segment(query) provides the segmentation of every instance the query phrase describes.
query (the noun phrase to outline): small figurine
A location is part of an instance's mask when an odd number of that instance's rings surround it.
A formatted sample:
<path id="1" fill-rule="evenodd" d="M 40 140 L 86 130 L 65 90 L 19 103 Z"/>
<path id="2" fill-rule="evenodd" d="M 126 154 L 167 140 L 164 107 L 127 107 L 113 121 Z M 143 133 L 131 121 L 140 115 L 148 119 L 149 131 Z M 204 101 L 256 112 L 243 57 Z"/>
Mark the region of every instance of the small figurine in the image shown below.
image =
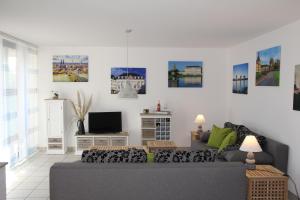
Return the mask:
<path id="1" fill-rule="evenodd" d="M 52 99 L 59 99 L 59 95 L 58 92 L 54 91 L 51 91 L 53 95 Z"/>

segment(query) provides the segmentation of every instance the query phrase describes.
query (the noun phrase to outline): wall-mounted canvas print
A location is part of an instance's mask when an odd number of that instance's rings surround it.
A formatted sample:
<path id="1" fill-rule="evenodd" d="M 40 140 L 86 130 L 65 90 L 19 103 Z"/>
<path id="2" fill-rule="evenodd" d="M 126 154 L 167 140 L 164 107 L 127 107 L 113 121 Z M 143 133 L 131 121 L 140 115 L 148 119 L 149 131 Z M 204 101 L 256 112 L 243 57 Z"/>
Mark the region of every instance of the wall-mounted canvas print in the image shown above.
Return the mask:
<path id="1" fill-rule="evenodd" d="M 181 88 L 201 88 L 203 84 L 203 62 L 201 61 L 169 61 L 168 64 L 168 87 Z"/>
<path id="2" fill-rule="evenodd" d="M 248 94 L 248 63 L 243 63 L 245 64 L 234 65 L 233 68 L 233 93 L 240 94 Z"/>
<path id="3" fill-rule="evenodd" d="M 294 96 L 293 109 L 299 111 L 300 111 L 300 65 L 296 65 L 295 68 L 295 72 L 294 89 Z"/>
<path id="4" fill-rule="evenodd" d="M 124 87 L 127 80 L 129 80 L 132 87 L 136 90 L 138 94 L 146 94 L 146 68 L 136 68 L 118 67 L 113 67 L 115 68 L 111 68 L 111 94 L 118 94 L 120 90 L 120 88 Z"/>
<path id="5" fill-rule="evenodd" d="M 88 56 L 82 55 L 55 55 L 52 62 L 53 66 L 53 81 L 56 82 L 88 82 Z"/>
<path id="6" fill-rule="evenodd" d="M 263 50 L 257 52 L 256 67 L 256 86 L 279 86 L 280 78 L 280 74 L 281 54 L 281 46 L 277 46 L 275 47 Z"/>

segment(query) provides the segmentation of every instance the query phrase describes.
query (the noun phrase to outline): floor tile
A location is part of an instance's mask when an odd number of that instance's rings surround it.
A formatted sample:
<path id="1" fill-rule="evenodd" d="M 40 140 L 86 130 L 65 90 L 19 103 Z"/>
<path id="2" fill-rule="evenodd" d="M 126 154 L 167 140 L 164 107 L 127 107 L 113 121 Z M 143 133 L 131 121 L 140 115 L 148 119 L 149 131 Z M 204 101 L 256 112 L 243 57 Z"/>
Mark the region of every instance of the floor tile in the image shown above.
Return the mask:
<path id="1" fill-rule="evenodd" d="M 39 177 L 31 176 L 32 177 L 28 177 L 28 178 L 23 181 L 25 182 L 41 182 L 46 179 L 46 176 Z"/>
<path id="2" fill-rule="evenodd" d="M 29 189 L 33 190 L 37 188 L 39 185 L 38 183 L 30 182 L 25 182 L 23 183 L 22 183 L 15 187 L 17 188 L 14 189 Z"/>
<path id="3" fill-rule="evenodd" d="M 49 190 L 45 189 L 43 190 L 34 190 L 29 196 L 29 198 L 36 198 L 34 197 L 43 198 L 48 198 L 49 196 Z"/>
<path id="4" fill-rule="evenodd" d="M 22 190 L 17 190 L 16 189 L 12 190 L 12 191 L 8 193 L 7 198 L 25 198 L 29 196 L 29 194 L 33 191 L 31 190 L 24 190 L 26 189 Z"/>

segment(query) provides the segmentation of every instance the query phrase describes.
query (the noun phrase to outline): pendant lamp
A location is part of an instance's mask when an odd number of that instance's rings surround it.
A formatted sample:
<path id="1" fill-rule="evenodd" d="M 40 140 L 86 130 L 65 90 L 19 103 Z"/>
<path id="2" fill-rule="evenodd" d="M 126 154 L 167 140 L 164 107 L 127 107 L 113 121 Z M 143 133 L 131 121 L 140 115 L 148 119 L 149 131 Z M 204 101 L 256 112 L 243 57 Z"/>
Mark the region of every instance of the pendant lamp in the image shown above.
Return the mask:
<path id="1" fill-rule="evenodd" d="M 127 55 L 127 74 L 125 84 L 123 87 L 122 85 L 118 94 L 118 97 L 121 98 L 137 98 L 138 96 L 137 92 L 132 86 L 130 82 L 128 70 L 128 36 L 132 31 L 131 29 L 127 29 L 126 32 L 126 39 Z"/>

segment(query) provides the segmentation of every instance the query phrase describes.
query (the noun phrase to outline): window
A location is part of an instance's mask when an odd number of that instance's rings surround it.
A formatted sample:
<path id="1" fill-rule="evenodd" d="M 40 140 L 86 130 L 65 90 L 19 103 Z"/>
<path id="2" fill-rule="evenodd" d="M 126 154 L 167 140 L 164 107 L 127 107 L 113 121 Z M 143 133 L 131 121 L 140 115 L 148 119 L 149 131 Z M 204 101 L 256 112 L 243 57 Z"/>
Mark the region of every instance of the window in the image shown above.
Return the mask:
<path id="1" fill-rule="evenodd" d="M 0 160 L 9 162 L 9 166 L 13 166 L 27 157 L 36 151 L 38 128 L 38 101 L 37 78 L 38 73 L 37 62 L 37 54 L 36 49 L 7 39 L 1 39 L 0 48 L 1 55 L 0 62 L 0 93 L 1 97 L 0 102 L 0 153 Z"/>

